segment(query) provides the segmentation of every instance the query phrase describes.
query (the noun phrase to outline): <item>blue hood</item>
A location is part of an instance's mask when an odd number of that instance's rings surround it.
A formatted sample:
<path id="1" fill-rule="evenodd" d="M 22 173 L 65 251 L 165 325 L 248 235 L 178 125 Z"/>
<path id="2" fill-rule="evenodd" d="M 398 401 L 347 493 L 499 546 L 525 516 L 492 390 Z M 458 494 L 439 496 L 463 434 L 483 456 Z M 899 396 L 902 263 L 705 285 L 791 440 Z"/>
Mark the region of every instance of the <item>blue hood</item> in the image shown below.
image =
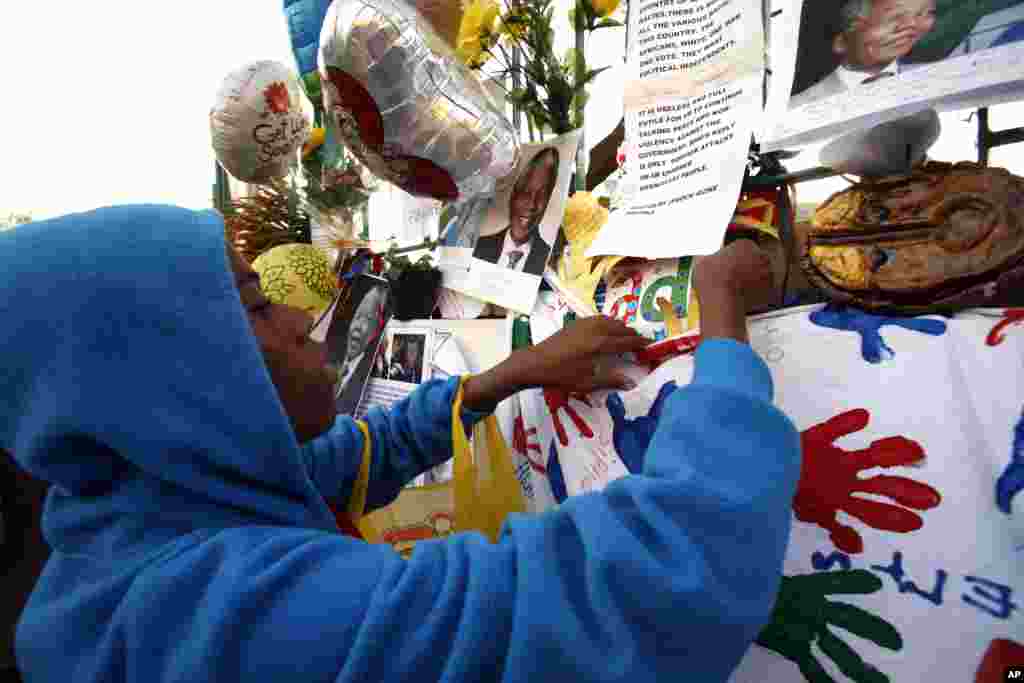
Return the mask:
<path id="1" fill-rule="evenodd" d="M 725 681 L 766 622 L 777 594 L 799 471 L 799 437 L 791 422 L 772 406 L 770 371 L 747 344 L 706 339 L 697 352 L 694 382 L 665 397 L 648 419 L 619 417 L 616 441 L 636 448 L 641 472 L 614 481 L 602 493 L 574 496 L 541 516 L 510 515 L 498 544 L 470 532 L 420 543 L 407 561 L 386 546 L 340 536 L 320 491 L 347 502 L 368 452 L 368 504 L 386 505 L 412 478 L 451 456 L 452 409 L 460 380 L 427 382 L 387 412 L 372 409 L 361 427 L 346 417 L 300 452 L 272 386 L 228 269 L 222 224 L 213 214 L 150 207 L 111 209 L 18 228 L 0 235 L 0 309 L 8 329 L 0 337 L 0 440 L 31 473 L 55 483 L 44 517 L 44 531 L 55 550 L 17 626 L 17 663 L 30 683 L 170 683 L 412 681 L 547 681 L 567 672 L 574 681 Z"/>
<path id="2" fill-rule="evenodd" d="M 0 315 L 6 328 L 0 339 L 0 447 L 8 449 L 28 472 L 53 484 L 42 522 L 46 539 L 56 550 L 102 557 L 117 551 L 119 559 L 197 529 L 265 523 L 335 530 L 334 518 L 301 464 L 299 447 L 269 376 L 234 283 L 226 251 L 223 222 L 216 213 L 157 206 L 109 208 L 26 225 L 0 234 Z"/>

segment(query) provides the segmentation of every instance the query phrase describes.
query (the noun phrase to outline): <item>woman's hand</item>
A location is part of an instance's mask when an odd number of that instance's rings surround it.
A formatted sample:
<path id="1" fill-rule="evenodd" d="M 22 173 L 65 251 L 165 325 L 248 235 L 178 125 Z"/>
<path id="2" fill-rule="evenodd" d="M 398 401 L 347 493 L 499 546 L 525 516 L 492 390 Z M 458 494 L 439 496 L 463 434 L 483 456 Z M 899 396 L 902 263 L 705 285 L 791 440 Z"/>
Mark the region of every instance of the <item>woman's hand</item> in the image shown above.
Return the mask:
<path id="1" fill-rule="evenodd" d="M 696 258 L 694 269 L 694 283 L 700 296 L 712 296 L 720 290 L 738 298 L 747 310 L 753 309 L 763 304 L 765 299 L 773 296 L 773 274 L 769 257 L 755 242 L 747 239 L 740 239 L 721 249 L 713 255 Z"/>
<path id="2" fill-rule="evenodd" d="M 568 393 L 587 393 L 602 389 L 631 389 L 633 383 L 625 376 L 613 369 L 610 361 L 615 355 L 640 350 L 650 342 L 620 321 L 602 316 L 596 316 L 577 321 L 542 343 L 533 347 L 517 350 L 505 361 L 486 373 L 472 377 L 465 384 L 464 403 L 468 409 L 484 412 L 492 410 L 496 404 L 523 389 L 539 387 L 554 389 Z"/>
<path id="3" fill-rule="evenodd" d="M 651 342 L 622 322 L 603 316 L 595 316 L 577 321 L 537 346 L 524 350 L 520 357 L 513 356 L 509 360 L 516 364 L 515 370 L 526 386 L 558 389 L 570 393 L 586 393 L 602 389 L 630 389 L 632 381 L 612 368 L 610 362 L 616 354 L 639 351 Z"/>
<path id="4" fill-rule="evenodd" d="M 696 259 L 693 278 L 700 306 L 700 330 L 702 338 L 726 337 L 744 342 L 748 341 L 746 314 L 769 300 L 775 293 L 770 260 L 765 252 L 751 240 L 736 240 L 713 255 Z"/>

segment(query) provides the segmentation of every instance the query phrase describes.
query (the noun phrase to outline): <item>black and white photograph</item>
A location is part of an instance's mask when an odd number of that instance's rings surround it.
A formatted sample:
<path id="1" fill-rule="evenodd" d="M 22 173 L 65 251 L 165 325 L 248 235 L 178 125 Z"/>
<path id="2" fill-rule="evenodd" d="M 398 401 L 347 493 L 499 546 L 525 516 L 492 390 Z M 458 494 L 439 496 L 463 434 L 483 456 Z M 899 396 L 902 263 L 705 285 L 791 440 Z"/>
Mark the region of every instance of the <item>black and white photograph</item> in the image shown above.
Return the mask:
<path id="1" fill-rule="evenodd" d="M 330 362 L 338 369 L 339 379 L 336 389 L 336 405 L 340 414 L 352 415 L 356 411 L 369 376 L 390 315 L 389 286 L 385 279 L 363 274 L 354 279 L 346 296 L 338 305 L 333 314 L 326 340 Z"/>
<path id="2" fill-rule="evenodd" d="M 426 356 L 428 345 L 428 331 L 419 331 L 403 330 L 399 332 L 393 332 L 388 335 L 389 352 L 388 380 L 414 384 L 419 384 L 429 379 L 428 366 Z"/>
<path id="3" fill-rule="evenodd" d="M 371 379 L 380 379 L 384 380 L 388 379 L 388 375 L 390 352 L 390 343 L 387 335 L 384 335 L 381 341 L 376 354 L 375 354 L 370 375 Z"/>

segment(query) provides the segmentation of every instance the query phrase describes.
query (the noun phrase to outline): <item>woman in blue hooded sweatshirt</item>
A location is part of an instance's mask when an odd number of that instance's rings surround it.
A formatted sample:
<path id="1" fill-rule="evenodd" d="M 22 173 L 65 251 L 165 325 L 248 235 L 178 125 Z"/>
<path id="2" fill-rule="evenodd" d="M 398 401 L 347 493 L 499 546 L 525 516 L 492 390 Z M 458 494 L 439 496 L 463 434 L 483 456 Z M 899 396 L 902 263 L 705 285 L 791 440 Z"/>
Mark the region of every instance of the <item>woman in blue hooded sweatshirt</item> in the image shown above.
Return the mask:
<path id="1" fill-rule="evenodd" d="M 462 420 L 469 426 L 518 389 L 544 384 L 576 391 L 623 384 L 622 378 L 594 377 L 599 355 L 638 349 L 644 341 L 620 324 L 600 317 L 579 322 L 548 341 L 474 377 L 426 383 L 390 412 L 373 412 L 363 424 L 336 415 L 324 348 L 306 339 L 311 322 L 301 311 L 267 302 L 254 272 L 225 244 L 223 224 L 216 213 L 150 206 L 113 208 L 27 225 L 0 234 L 0 442 L 30 474 L 52 483 L 42 522 L 52 554 L 21 618 L 15 643 L 19 665 L 28 683 L 428 681 L 724 681 L 767 620 L 779 582 L 799 464 L 798 436 L 790 421 L 773 406 L 770 373 L 746 343 L 743 293 L 771 282 L 764 256 L 750 243 L 737 243 L 700 262 L 696 272 L 705 340 L 697 354 L 694 381 L 668 398 L 641 471 L 538 516 L 512 515 L 497 545 L 472 532 L 418 545 L 411 559 L 338 533 L 328 502 L 344 505 L 356 479 L 366 438 L 372 451 L 368 508 L 387 505 L 411 479 L 451 456 L 452 401 L 463 391 Z"/>

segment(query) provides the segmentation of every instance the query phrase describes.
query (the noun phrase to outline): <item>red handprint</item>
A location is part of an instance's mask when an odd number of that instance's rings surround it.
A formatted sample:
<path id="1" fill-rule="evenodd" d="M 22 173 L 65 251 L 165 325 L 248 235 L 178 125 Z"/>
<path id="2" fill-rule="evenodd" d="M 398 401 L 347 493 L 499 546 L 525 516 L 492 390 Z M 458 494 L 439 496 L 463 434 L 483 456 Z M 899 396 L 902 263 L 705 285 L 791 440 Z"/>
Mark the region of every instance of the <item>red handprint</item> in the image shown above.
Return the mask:
<path id="1" fill-rule="evenodd" d="M 530 455 L 530 451 L 534 451 L 539 454 L 541 450 L 539 443 L 532 442 L 537 433 L 537 428 L 526 429 L 522 416 L 517 416 L 514 422 L 513 439 L 513 449 L 527 460 L 531 468 L 541 474 L 546 474 L 547 470 L 543 463 L 534 460 Z"/>
<path id="2" fill-rule="evenodd" d="M 587 438 L 592 438 L 595 434 L 569 402 L 571 397 L 591 407 L 588 397 L 581 395 L 571 395 L 567 392 L 555 389 L 544 389 L 543 393 L 545 401 L 554 424 L 555 431 L 561 446 L 568 446 L 569 442 L 568 436 L 558 412 L 564 409 L 580 433 Z"/>
<path id="3" fill-rule="evenodd" d="M 881 475 L 860 479 L 858 472 L 875 467 L 890 467 L 918 462 L 924 458 L 924 452 L 918 443 L 900 436 L 873 441 L 867 449 L 846 452 L 833 444 L 836 438 L 865 429 L 870 417 L 868 410 L 856 409 L 838 415 L 803 432 L 801 437 L 803 457 L 801 476 L 793 506 L 797 519 L 818 525 L 828 531 L 833 542 L 840 551 L 850 554 L 863 552 L 863 542 L 856 530 L 837 521 L 837 512 L 844 511 L 876 529 L 904 533 L 919 529 L 924 523 L 918 514 L 905 508 L 924 510 L 937 506 L 941 500 L 939 492 L 930 486 L 904 477 Z M 853 496 L 857 492 L 883 496 L 894 500 L 900 506 Z"/>
<path id="4" fill-rule="evenodd" d="M 987 345 L 994 346 L 1001 344 L 1004 339 L 1003 331 L 1011 325 L 1018 324 L 1024 324 L 1024 308 L 1015 308 L 1005 310 L 1003 317 L 997 324 L 993 326 L 986 339 Z"/>

